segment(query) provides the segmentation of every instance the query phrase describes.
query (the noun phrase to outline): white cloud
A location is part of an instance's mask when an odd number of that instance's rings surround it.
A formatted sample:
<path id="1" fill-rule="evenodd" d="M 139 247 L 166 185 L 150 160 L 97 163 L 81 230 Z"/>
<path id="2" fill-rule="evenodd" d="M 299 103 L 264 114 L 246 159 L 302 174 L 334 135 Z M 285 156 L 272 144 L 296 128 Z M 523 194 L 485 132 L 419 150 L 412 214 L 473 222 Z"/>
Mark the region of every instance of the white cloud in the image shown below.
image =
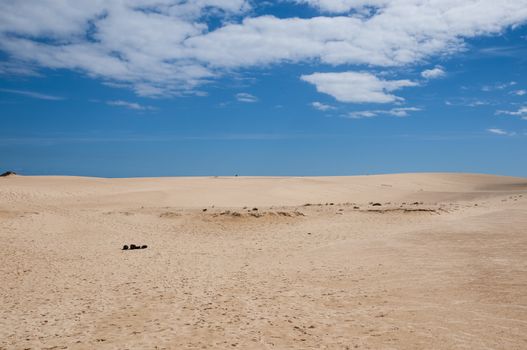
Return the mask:
<path id="1" fill-rule="evenodd" d="M 479 107 L 488 105 L 492 104 L 488 101 L 475 98 L 468 98 L 462 97 L 460 98 L 455 98 L 452 100 L 446 100 L 445 103 L 448 106 L 455 106 L 474 107 Z"/>
<path id="2" fill-rule="evenodd" d="M 506 115 L 517 116 L 521 118 L 522 119 L 527 120 L 527 106 L 522 106 L 524 107 L 520 107 L 518 110 L 513 111 L 501 110 L 499 110 L 495 113 L 499 115 L 501 114 Z"/>
<path id="3" fill-rule="evenodd" d="M 344 13 L 348 12 L 353 9 L 360 9 L 366 6 L 382 6 L 387 4 L 389 0 L 292 0 L 299 3 L 305 3 L 320 10 L 325 12 L 336 13 Z"/>
<path id="4" fill-rule="evenodd" d="M 493 134 L 504 136 L 513 136 L 517 134 L 514 132 L 509 132 L 502 129 L 496 128 L 491 128 L 487 129 L 487 131 Z"/>
<path id="5" fill-rule="evenodd" d="M 443 68 L 444 67 L 438 66 L 434 67 L 436 68 L 425 70 L 422 73 L 421 71 L 421 76 L 426 79 L 434 79 L 444 77 L 446 74 Z"/>
<path id="6" fill-rule="evenodd" d="M 154 110 L 155 108 L 151 106 L 145 106 L 138 103 L 125 101 L 121 100 L 115 100 L 111 101 L 107 101 L 106 103 L 111 106 L 115 106 L 122 107 L 135 110 Z"/>
<path id="7" fill-rule="evenodd" d="M 475 100 L 475 101 L 467 103 L 466 106 L 471 107 L 477 107 L 487 105 L 489 104 L 489 102 L 480 100 Z"/>
<path id="8" fill-rule="evenodd" d="M 510 81 L 512 82 L 498 83 L 490 85 L 486 85 L 482 87 L 482 91 L 488 92 L 498 90 L 503 90 L 510 87 L 517 85 L 518 84 L 514 81 Z"/>
<path id="9" fill-rule="evenodd" d="M 23 65 L 17 64 L 13 62 L 0 62 L 0 76 L 4 75 L 23 76 L 41 76 L 34 68 L 29 65 Z"/>
<path id="10" fill-rule="evenodd" d="M 359 111 L 351 112 L 345 116 L 346 118 L 355 119 L 370 118 L 375 117 L 381 115 L 389 115 L 399 117 L 404 117 L 408 116 L 410 112 L 422 111 L 420 108 L 412 107 L 406 107 L 402 108 L 394 108 L 387 110 L 371 110 Z"/>
<path id="11" fill-rule="evenodd" d="M 407 107 L 405 108 L 394 108 L 388 111 L 387 114 L 394 116 L 401 117 L 405 117 L 409 115 L 409 112 L 414 112 L 422 110 L 420 108 L 412 107 Z"/>
<path id="12" fill-rule="evenodd" d="M 301 79 L 316 86 L 317 91 L 333 96 L 337 101 L 352 103 L 388 103 L 402 100 L 403 99 L 389 93 L 404 87 L 409 87 L 418 85 L 417 83 L 407 80 L 383 80 L 370 73 L 348 72 L 341 72 L 339 73 L 316 73 L 308 75 L 302 75 Z"/>
<path id="13" fill-rule="evenodd" d="M 235 96 L 238 101 L 241 102 L 249 103 L 253 103 L 258 101 L 258 98 L 255 96 L 248 93 L 237 93 Z"/>
<path id="14" fill-rule="evenodd" d="M 311 103 L 311 106 L 316 109 L 321 111 L 325 111 L 337 109 L 335 107 L 330 105 L 326 104 L 316 101 Z"/>
<path id="15" fill-rule="evenodd" d="M 84 72 L 88 75 L 131 88 L 140 96 L 154 96 L 173 95 L 190 90 L 218 75 L 185 53 L 183 42 L 190 37 L 204 34 L 207 30 L 206 24 L 198 21 L 202 15 L 222 17 L 243 13 L 248 7 L 246 0 L 200 0 L 184 1 L 162 0 L 126 0 L 115 2 L 96 0 L 73 1 L 30 0 L 22 2 L 10 1 L 0 3 L 0 49 L 8 53 L 13 61 L 37 65 L 42 67 L 71 69 Z"/>
<path id="16" fill-rule="evenodd" d="M 302 1 L 320 10 L 323 15 L 310 18 L 279 18 L 272 16 L 249 17 L 250 9 L 249 0 L 124 0 L 119 1 L 81 0 L 74 1 L 36 0 L 14 1 L 0 1 L 0 49 L 10 57 L 9 64 L 81 71 L 90 76 L 133 89 L 138 94 L 144 96 L 178 95 L 236 69 L 286 62 L 318 62 L 331 65 L 363 65 L 369 67 L 390 67 L 417 64 L 435 55 L 452 54 L 464 48 L 464 39 L 497 33 L 527 21 L 527 0 L 449 0 L 424 2 L 420 0 L 309 0 Z M 380 8 L 365 15 L 361 10 L 372 7 Z M 327 12 L 342 13 L 347 15 L 326 16 Z M 220 22 L 219 27 L 207 25 Z"/>
<path id="17" fill-rule="evenodd" d="M 421 0 L 393 0 L 386 3 L 384 9 L 367 18 L 357 15 L 328 17 L 298 18 L 278 18 L 271 16 L 264 16 L 244 19 L 241 24 L 230 24 L 205 35 L 190 38 L 186 41 L 199 59 L 217 65 L 233 67 L 316 59 L 332 65 L 347 64 L 361 64 L 381 66 L 397 66 L 418 62 L 431 55 L 441 53 L 451 53 L 463 48 L 462 38 L 498 32 L 503 25 L 511 25 L 527 19 L 527 11 L 516 2 L 510 0 L 497 2 L 489 0 L 445 1 L 437 1 L 424 5 Z M 523 3 L 527 6 L 527 0 L 519 0 Z M 376 1 L 361 1 L 366 4 Z"/>
<path id="18" fill-rule="evenodd" d="M 357 112 L 352 112 L 344 116 L 344 117 L 352 119 L 356 119 L 371 118 L 375 117 L 379 114 L 375 112 L 377 111 L 355 111 Z"/>
<path id="19" fill-rule="evenodd" d="M 513 94 L 519 96 L 523 96 L 527 94 L 527 90 L 521 89 L 520 90 L 516 90 L 511 92 Z"/>
<path id="20" fill-rule="evenodd" d="M 9 89 L 0 89 L 0 91 L 15 94 L 26 96 L 32 98 L 44 100 L 48 100 L 55 101 L 64 100 L 65 98 L 64 97 L 45 94 L 40 93 L 32 91 L 23 90 Z"/>

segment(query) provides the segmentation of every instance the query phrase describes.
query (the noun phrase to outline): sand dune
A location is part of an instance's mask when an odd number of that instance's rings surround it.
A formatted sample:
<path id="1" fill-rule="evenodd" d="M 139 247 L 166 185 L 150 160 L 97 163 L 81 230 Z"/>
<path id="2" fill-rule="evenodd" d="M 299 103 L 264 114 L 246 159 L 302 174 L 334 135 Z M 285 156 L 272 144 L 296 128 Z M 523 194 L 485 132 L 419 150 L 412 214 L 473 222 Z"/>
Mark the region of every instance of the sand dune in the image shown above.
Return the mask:
<path id="1" fill-rule="evenodd" d="M 433 173 L 342 177 L 229 177 L 112 179 L 73 177 L 36 177 L 14 176 L 0 178 L 0 236 L 3 248 L 0 257 L 0 349 L 185 349 L 219 348 L 262 349 L 451 349 L 460 348 L 527 349 L 527 179 L 473 174 L 447 174 Z M 122 245 L 129 244 L 149 245 L 147 249 L 122 251 Z"/>

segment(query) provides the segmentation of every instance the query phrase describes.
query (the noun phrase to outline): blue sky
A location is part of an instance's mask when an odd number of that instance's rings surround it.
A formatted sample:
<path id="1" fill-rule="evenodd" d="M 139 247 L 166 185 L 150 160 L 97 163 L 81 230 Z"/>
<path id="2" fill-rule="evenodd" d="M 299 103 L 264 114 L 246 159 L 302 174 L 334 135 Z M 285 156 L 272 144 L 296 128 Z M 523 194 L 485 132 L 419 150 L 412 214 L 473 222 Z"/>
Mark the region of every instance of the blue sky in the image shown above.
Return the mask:
<path id="1" fill-rule="evenodd" d="M 56 174 L 119 177 L 140 176 L 221 175 L 345 175 L 425 171 L 479 172 L 527 177 L 527 74 L 527 0 L 498 1 L 480 0 L 428 2 L 420 0 L 289 0 L 262 2 L 238 0 L 127 0 L 119 2 L 89 1 L 5 1 L 0 4 L 0 170 L 12 170 L 25 174 Z"/>

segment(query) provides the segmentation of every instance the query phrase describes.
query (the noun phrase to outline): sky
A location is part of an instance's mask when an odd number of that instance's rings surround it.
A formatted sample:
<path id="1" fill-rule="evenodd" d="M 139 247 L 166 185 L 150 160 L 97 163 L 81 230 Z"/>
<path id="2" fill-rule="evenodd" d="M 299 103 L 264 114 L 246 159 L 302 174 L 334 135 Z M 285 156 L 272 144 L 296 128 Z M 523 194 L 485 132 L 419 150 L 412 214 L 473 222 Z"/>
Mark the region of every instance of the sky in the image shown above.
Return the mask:
<path id="1" fill-rule="evenodd" d="M 287 0 L 265 1 L 229 0 L 76 0 L 0 0 L 0 172 L 9 170 L 28 175 L 73 175 L 111 177 L 254 175 L 354 175 L 411 172 L 473 172 L 527 177 L 527 0 Z"/>

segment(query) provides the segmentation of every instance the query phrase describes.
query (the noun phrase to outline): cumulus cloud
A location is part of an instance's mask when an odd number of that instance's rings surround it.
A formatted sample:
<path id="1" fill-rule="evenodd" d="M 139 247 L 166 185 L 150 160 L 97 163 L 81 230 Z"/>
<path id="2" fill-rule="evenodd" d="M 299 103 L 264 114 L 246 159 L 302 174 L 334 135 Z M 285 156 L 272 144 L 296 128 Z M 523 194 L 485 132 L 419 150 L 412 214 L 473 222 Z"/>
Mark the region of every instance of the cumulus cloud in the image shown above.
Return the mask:
<path id="1" fill-rule="evenodd" d="M 20 95 L 28 97 L 37 99 L 46 100 L 57 101 L 66 99 L 64 97 L 45 94 L 44 94 L 37 92 L 25 90 L 7 89 L 0 89 L 0 91 L 8 93 Z"/>
<path id="2" fill-rule="evenodd" d="M 316 86 L 317 91 L 333 96 L 337 101 L 352 103 L 388 103 L 403 100 L 401 98 L 389 93 L 404 87 L 416 86 L 418 84 L 409 80 L 383 80 L 370 73 L 360 72 L 341 72 L 339 73 L 316 73 L 308 75 L 302 75 L 301 79 Z"/>
<path id="3" fill-rule="evenodd" d="M 8 1 L 0 2 L 0 49 L 8 54 L 13 62 L 49 68 L 62 68 L 85 72 L 89 76 L 95 77 L 133 89 L 138 95 L 147 96 L 173 95 L 192 89 L 218 75 L 185 52 L 183 42 L 188 38 L 206 33 L 207 25 L 198 20 L 205 15 L 223 18 L 245 12 L 248 8 L 246 0 L 200 0 L 184 1 L 162 0 L 127 0 L 112 2 L 97 0 L 65 1 L 58 2 L 51 0 L 29 0 L 24 2 Z"/>
<path id="4" fill-rule="evenodd" d="M 497 33 L 527 21 L 527 0 L 452 0 L 424 2 L 420 0 L 310 0 L 301 1 L 319 10 L 321 15 L 310 18 L 279 18 L 269 15 L 250 17 L 250 2 L 245 0 L 123 0 L 119 1 L 81 0 L 74 1 L 34 0 L 17 1 L 9 0 L 0 2 L 0 48 L 9 58 L 9 65 L 81 71 L 92 77 L 133 89 L 138 95 L 147 96 L 179 95 L 236 69 L 286 62 L 316 62 L 333 66 L 363 65 L 369 67 L 393 67 L 420 63 L 435 55 L 451 54 L 464 48 L 464 39 Z M 381 100 L 393 100 L 393 97 L 381 95 Z M 360 9 L 373 9 L 365 16 Z"/>
<path id="5" fill-rule="evenodd" d="M 346 118 L 355 119 L 372 118 L 381 115 L 389 115 L 399 117 L 404 117 L 408 116 L 410 112 L 414 112 L 421 111 L 421 109 L 416 107 L 404 107 L 400 108 L 394 108 L 387 110 L 373 110 L 357 111 L 351 112 L 345 116 Z"/>
<path id="6" fill-rule="evenodd" d="M 126 101 L 122 100 L 114 100 L 110 101 L 105 102 L 111 106 L 123 107 L 128 109 L 145 111 L 146 110 L 154 110 L 155 108 L 151 106 L 147 106 L 139 104 L 140 103 Z"/>
<path id="7" fill-rule="evenodd" d="M 523 96 L 527 94 L 527 90 L 521 89 L 519 90 L 512 91 L 512 94 L 519 96 Z"/>
<path id="8" fill-rule="evenodd" d="M 381 66 L 397 66 L 418 62 L 431 55 L 441 53 L 450 53 L 463 48 L 462 38 L 486 34 L 495 33 L 505 26 L 516 24 L 527 19 L 527 11 L 515 1 L 498 2 L 487 0 L 470 0 L 462 2 L 450 1 L 438 1 L 423 5 L 421 0 L 394 0 L 385 3 L 385 7 L 370 17 L 365 18 L 359 15 L 304 18 L 278 18 L 271 16 L 263 16 L 252 18 L 245 18 L 240 24 L 229 24 L 205 35 L 189 38 L 186 42 L 199 59 L 217 65 L 232 67 L 316 59 L 332 65 L 349 64 L 361 64 Z M 363 1 L 365 5 L 376 1 Z M 527 0 L 519 0 L 523 3 L 527 6 Z M 519 12 L 512 13 L 513 8 Z"/>
<path id="9" fill-rule="evenodd" d="M 311 105 L 312 107 L 320 111 L 327 111 L 336 109 L 335 107 L 330 105 L 326 104 L 316 101 L 314 102 L 312 102 Z"/>
<path id="10" fill-rule="evenodd" d="M 422 77 L 426 79 L 435 79 L 439 78 L 444 77 L 446 73 L 445 72 L 442 66 L 436 66 L 435 68 L 422 71 L 421 74 Z"/>
<path id="11" fill-rule="evenodd" d="M 258 101 L 258 98 L 255 96 L 248 93 L 237 93 L 235 96 L 237 100 L 237 101 L 247 103 L 253 103 Z"/>

